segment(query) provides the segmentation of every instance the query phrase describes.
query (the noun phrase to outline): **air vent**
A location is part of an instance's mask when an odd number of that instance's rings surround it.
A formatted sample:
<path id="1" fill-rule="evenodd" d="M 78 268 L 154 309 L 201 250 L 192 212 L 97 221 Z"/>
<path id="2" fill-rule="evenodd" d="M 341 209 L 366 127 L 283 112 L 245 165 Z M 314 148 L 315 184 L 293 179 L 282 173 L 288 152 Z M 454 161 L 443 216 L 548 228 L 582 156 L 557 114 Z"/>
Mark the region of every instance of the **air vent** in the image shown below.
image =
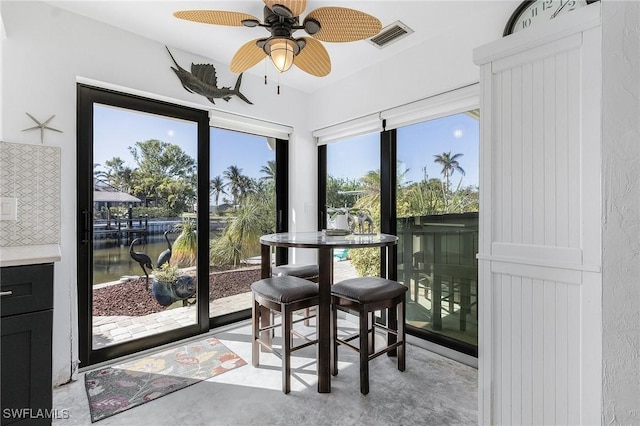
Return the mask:
<path id="1" fill-rule="evenodd" d="M 405 37 L 414 32 L 413 30 L 401 22 L 397 21 L 393 23 L 382 29 L 380 33 L 368 40 L 373 44 L 379 48 L 382 48 Z"/>

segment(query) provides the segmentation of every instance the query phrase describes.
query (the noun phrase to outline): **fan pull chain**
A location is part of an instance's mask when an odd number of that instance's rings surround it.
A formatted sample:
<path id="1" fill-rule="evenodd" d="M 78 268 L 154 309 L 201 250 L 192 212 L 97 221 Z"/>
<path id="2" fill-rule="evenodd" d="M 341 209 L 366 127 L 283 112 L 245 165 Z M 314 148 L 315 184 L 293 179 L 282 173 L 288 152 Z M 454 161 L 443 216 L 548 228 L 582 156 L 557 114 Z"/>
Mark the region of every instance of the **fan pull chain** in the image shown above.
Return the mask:
<path id="1" fill-rule="evenodd" d="M 267 85 L 267 59 L 265 56 L 264 63 L 264 84 Z"/>
<path id="2" fill-rule="evenodd" d="M 280 95 L 280 77 L 281 73 L 279 72 L 278 72 L 277 89 L 277 94 Z"/>

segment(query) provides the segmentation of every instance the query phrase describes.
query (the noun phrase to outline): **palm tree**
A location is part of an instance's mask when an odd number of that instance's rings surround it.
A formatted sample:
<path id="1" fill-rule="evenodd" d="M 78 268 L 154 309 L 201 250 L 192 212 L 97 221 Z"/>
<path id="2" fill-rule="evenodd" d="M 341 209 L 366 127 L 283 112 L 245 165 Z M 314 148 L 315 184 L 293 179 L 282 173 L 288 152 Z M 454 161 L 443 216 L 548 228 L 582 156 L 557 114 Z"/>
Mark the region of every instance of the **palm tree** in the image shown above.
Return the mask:
<path id="1" fill-rule="evenodd" d="M 438 155 L 434 155 L 434 162 L 443 166 L 441 172 L 445 179 L 445 191 L 449 193 L 450 187 L 450 177 L 455 171 L 459 171 L 464 177 L 465 171 L 460 166 L 458 160 L 459 156 L 460 157 L 464 155 L 462 153 L 458 153 L 452 156 L 450 152 L 445 152 Z"/>
<path id="2" fill-rule="evenodd" d="M 95 180 L 107 181 L 108 177 L 109 177 L 106 171 L 97 169 L 102 165 L 98 163 L 93 163 L 93 176 Z"/>
<path id="3" fill-rule="evenodd" d="M 370 170 L 359 180 L 361 186 L 362 194 L 356 202 L 354 207 L 362 209 L 362 208 L 372 210 L 379 210 L 380 198 L 380 170 Z"/>
<path id="4" fill-rule="evenodd" d="M 241 203 L 245 199 L 248 194 L 255 193 L 256 187 L 253 179 L 247 176 L 243 175 L 239 177 L 238 185 L 239 199 Z"/>
<path id="5" fill-rule="evenodd" d="M 218 175 L 211 180 L 210 185 L 210 193 L 214 196 L 215 204 L 215 214 L 218 214 L 219 196 L 222 194 L 227 194 L 225 190 L 226 185 L 223 181 L 222 177 Z"/>
<path id="6" fill-rule="evenodd" d="M 266 175 L 260 178 L 262 180 L 271 181 L 275 181 L 276 175 L 276 162 L 273 160 L 269 160 L 271 161 L 268 161 L 266 166 L 262 166 L 261 170 L 259 171 L 264 174 Z"/>
<path id="7" fill-rule="evenodd" d="M 231 194 L 233 197 L 233 202 L 235 208 L 237 206 L 238 196 L 240 191 L 240 187 L 242 179 L 242 169 L 235 165 L 230 165 L 223 173 L 224 177 L 227 179 L 228 183 L 227 185 L 230 186 Z"/>

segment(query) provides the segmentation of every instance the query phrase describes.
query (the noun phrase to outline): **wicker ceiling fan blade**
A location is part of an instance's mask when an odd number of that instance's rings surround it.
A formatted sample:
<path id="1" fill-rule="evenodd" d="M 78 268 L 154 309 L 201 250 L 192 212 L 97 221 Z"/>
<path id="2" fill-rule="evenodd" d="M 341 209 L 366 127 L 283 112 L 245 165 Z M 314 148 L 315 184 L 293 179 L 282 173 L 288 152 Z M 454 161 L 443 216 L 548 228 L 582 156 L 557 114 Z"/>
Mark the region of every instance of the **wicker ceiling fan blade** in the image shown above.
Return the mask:
<path id="1" fill-rule="evenodd" d="M 318 41 L 309 37 L 302 37 L 306 41 L 306 45 L 294 59 L 294 64 L 303 71 L 315 76 L 320 77 L 328 75 L 331 70 L 331 61 L 328 53 L 324 46 Z"/>
<path id="2" fill-rule="evenodd" d="M 174 16 L 177 18 L 195 22 L 217 25 L 232 26 L 243 26 L 242 21 L 245 20 L 257 20 L 257 18 L 249 14 L 238 12 L 211 10 L 186 10 L 174 12 Z"/>
<path id="3" fill-rule="evenodd" d="M 310 12 L 304 20 L 313 19 L 320 23 L 321 28 L 313 37 L 319 40 L 329 42 L 351 42 L 369 38 L 379 33 L 382 27 L 380 21 L 376 18 L 363 12 L 353 9 L 337 7 L 321 7 Z"/>
<path id="4" fill-rule="evenodd" d="M 303 13 L 306 8 L 307 4 L 307 0 L 264 0 L 264 4 L 270 9 L 273 9 L 273 5 L 281 5 L 287 7 L 291 11 L 293 16 L 299 16 Z"/>
<path id="5" fill-rule="evenodd" d="M 231 71 L 235 73 L 243 72 L 252 67 L 265 58 L 266 54 L 256 43 L 260 39 L 256 39 L 248 42 L 239 48 L 232 59 L 230 67 Z"/>

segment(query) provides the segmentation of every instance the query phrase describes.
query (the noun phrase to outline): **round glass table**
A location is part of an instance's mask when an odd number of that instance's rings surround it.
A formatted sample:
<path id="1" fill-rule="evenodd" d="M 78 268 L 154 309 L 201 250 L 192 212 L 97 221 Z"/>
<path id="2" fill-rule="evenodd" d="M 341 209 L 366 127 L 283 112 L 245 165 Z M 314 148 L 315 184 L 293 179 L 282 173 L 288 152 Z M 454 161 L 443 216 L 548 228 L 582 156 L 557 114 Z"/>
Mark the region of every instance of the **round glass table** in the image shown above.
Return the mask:
<path id="1" fill-rule="evenodd" d="M 331 295 L 331 287 L 333 279 L 333 249 L 353 249 L 371 247 L 389 247 L 397 244 L 398 236 L 386 234 L 364 234 L 330 235 L 323 231 L 317 232 L 292 232 L 263 235 L 260 239 L 261 247 L 261 274 L 262 278 L 270 277 L 271 265 L 271 247 L 280 247 L 318 249 L 319 283 L 319 302 L 317 314 L 318 330 L 318 358 L 317 362 L 318 392 L 327 393 L 331 390 L 330 360 L 331 356 L 331 315 L 330 311 Z"/>

